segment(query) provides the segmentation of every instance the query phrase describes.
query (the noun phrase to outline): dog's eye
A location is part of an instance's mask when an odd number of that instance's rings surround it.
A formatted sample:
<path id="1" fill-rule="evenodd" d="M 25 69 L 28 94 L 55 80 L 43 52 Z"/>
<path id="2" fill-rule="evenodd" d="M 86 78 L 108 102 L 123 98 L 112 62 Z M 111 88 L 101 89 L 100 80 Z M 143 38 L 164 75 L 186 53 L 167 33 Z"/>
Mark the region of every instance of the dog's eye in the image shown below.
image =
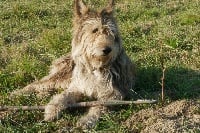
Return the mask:
<path id="1" fill-rule="evenodd" d="M 98 32 L 98 28 L 94 28 L 96 29 L 93 29 L 92 33 L 97 33 Z"/>

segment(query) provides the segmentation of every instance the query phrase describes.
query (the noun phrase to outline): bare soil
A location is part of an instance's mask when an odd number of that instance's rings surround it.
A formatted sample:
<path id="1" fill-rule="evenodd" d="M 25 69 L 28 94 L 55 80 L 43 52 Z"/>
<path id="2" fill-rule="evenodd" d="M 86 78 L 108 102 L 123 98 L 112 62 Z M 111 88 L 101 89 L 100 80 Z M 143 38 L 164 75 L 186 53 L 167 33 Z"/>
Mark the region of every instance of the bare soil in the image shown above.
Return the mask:
<path id="1" fill-rule="evenodd" d="M 173 102 L 166 106 L 161 108 L 152 108 L 140 110 L 140 111 L 132 115 L 125 123 L 128 128 L 131 129 L 131 132 L 152 133 L 182 133 L 187 132 L 195 133 L 200 132 L 200 101 L 196 101 L 188 100 L 190 101 L 184 100 L 180 100 L 182 101 L 177 101 Z"/>

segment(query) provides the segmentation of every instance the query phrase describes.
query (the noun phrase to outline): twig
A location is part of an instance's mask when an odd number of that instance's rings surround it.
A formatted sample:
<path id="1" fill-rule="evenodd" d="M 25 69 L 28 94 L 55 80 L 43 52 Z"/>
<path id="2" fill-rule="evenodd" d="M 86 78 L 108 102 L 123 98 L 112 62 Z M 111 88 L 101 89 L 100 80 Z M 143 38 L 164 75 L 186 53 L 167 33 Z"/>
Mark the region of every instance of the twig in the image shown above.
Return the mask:
<path id="1" fill-rule="evenodd" d="M 162 102 L 164 102 L 164 94 L 165 80 L 165 71 L 166 69 L 163 65 L 162 72 L 161 82 L 162 90 Z"/>
<path id="2" fill-rule="evenodd" d="M 84 107 L 101 106 L 111 106 L 122 105 L 139 104 L 150 104 L 158 102 L 155 100 L 145 100 L 129 101 L 113 100 L 109 100 L 111 101 L 98 101 L 82 102 L 69 104 L 65 109 L 68 108 L 80 107 Z M 37 110 L 44 110 L 45 108 L 45 106 L 0 106 L 0 111 L 13 111 L 22 110 L 26 111 Z"/>
<path id="3" fill-rule="evenodd" d="M 165 94 L 164 95 L 165 83 L 165 72 L 166 68 L 164 64 L 164 59 L 162 50 L 162 46 L 161 49 L 161 53 L 162 53 L 160 58 L 162 59 L 160 59 L 161 61 L 162 74 L 161 81 L 161 87 L 162 91 L 161 94 L 162 102 L 164 102 Z"/>
<path id="4" fill-rule="evenodd" d="M 161 85 L 162 92 L 161 93 L 161 97 L 162 103 L 164 103 L 165 95 L 164 90 L 165 92 L 165 69 L 166 71 L 165 62 L 165 57 L 163 53 L 163 44 L 161 40 L 159 40 L 160 45 L 161 43 L 160 56 L 160 61 L 162 70 Z"/>

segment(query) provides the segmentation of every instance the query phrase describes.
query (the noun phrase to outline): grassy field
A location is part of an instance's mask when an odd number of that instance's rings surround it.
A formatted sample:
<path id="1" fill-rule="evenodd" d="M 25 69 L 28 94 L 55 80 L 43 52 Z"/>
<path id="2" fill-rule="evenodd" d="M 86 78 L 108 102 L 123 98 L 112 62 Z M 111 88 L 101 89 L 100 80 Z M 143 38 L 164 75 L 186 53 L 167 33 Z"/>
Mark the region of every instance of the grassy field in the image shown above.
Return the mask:
<path id="1" fill-rule="evenodd" d="M 133 99 L 143 98 L 160 100 L 161 96 L 161 86 L 162 66 L 164 65 L 166 69 L 165 74 L 165 104 L 180 99 L 187 99 L 200 100 L 200 4 L 200 0 L 116 0 L 116 8 L 115 12 L 123 40 L 123 44 L 128 54 L 137 66 L 137 79 L 135 87 L 135 96 Z M 33 96 L 27 97 L 21 97 L 14 99 L 9 99 L 9 93 L 16 89 L 22 88 L 33 81 L 39 79 L 47 74 L 49 66 L 53 60 L 70 51 L 71 34 L 72 0 L 1 0 L 0 3 L 0 93 L 0 105 L 39 105 L 47 103 L 49 99 L 38 99 Z M 65 112 L 60 120 L 47 123 L 43 121 L 43 113 L 40 111 L 25 111 L 2 113 L 0 111 L 0 132 L 56 132 L 72 131 L 77 119 L 82 115 L 84 110 L 70 110 Z M 130 132 L 123 123 L 131 114 L 152 105 L 136 105 L 131 106 L 121 106 L 109 114 L 105 114 L 97 125 L 92 131 Z M 95 7 L 103 6 L 107 0 L 86 0 Z M 161 106 L 160 102 L 153 106 Z"/>

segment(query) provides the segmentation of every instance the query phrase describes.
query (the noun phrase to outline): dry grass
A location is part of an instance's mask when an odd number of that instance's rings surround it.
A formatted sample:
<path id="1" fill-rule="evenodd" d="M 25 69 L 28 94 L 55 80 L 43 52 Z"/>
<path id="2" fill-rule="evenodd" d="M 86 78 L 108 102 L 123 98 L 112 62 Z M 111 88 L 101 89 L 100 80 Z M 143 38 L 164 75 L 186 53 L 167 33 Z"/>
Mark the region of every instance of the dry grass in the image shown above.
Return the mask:
<path id="1" fill-rule="evenodd" d="M 200 3 L 198 0 L 183 1 L 173 0 L 165 0 L 161 1 L 153 0 L 144 1 L 130 0 L 116 0 L 116 14 L 123 39 L 124 46 L 131 59 L 135 61 L 137 65 L 137 79 L 135 89 L 137 93 L 133 99 L 142 98 L 155 99 L 160 100 L 161 88 L 160 84 L 162 75 L 162 60 L 166 68 L 165 75 L 165 103 L 180 99 L 188 99 L 199 100 L 200 92 L 200 30 L 200 11 L 199 7 Z M 27 97 L 20 97 L 16 99 L 9 99 L 8 94 L 12 91 L 23 87 L 27 84 L 44 76 L 47 72 L 51 61 L 70 51 L 71 33 L 72 1 L 68 1 L 60 0 L 56 1 L 52 0 L 47 1 L 35 0 L 20 0 L 12 1 L 0 0 L 0 6 L 1 10 L 0 15 L 1 22 L 0 23 L 0 104 L 5 105 L 38 105 L 47 103 L 48 99 L 37 99 L 33 96 Z M 12 112 L 3 115 L 0 120 L 0 131 L 5 132 L 24 132 L 73 131 L 73 127 L 77 119 L 82 115 L 84 110 L 70 110 L 63 114 L 63 118 L 55 122 L 47 123 L 43 122 L 43 117 L 42 112 L 38 111 L 28 112 L 24 111 Z M 119 107 L 115 111 L 105 115 L 98 124 L 93 131 L 103 131 L 128 132 L 132 128 L 127 128 L 124 123 L 133 112 L 137 112 L 142 109 L 150 107 L 150 105 L 141 105 L 137 106 Z M 86 0 L 90 3 L 96 3 L 94 7 L 105 4 L 105 0 L 96 1 Z M 161 107 L 159 103 L 156 107 Z"/>

